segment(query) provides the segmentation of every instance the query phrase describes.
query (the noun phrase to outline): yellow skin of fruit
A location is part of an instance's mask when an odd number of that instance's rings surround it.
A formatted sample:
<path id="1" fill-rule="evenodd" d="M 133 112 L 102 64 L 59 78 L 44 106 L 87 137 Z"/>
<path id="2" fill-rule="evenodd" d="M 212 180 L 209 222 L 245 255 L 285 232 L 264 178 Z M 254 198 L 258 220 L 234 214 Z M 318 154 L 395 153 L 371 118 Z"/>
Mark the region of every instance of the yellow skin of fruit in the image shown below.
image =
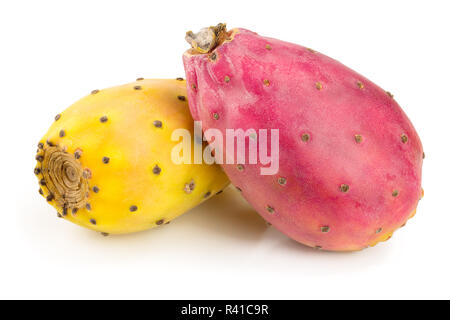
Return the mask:
<path id="1" fill-rule="evenodd" d="M 80 163 L 83 169 L 89 168 L 91 175 L 90 179 L 86 179 L 89 187 L 87 202 L 90 210 L 85 207 L 79 208 L 74 215 L 71 209 L 65 211 L 54 198 L 48 202 L 57 209 L 60 216 L 78 225 L 101 232 L 111 234 L 123 234 L 145 230 L 168 222 L 224 189 L 230 183 L 219 165 L 195 164 L 174 164 L 171 159 L 172 148 L 180 142 L 171 140 L 172 131 L 179 128 L 188 129 L 191 133 L 191 144 L 192 150 L 194 145 L 193 120 L 189 112 L 185 80 L 141 80 L 133 83 L 96 91 L 75 103 L 63 112 L 40 141 L 44 148 L 37 153 L 43 157 L 50 143 L 73 155 L 77 150 L 82 151 L 81 157 L 73 160 Z M 44 161 L 37 161 L 37 168 L 42 171 L 36 175 L 41 182 Z M 185 192 L 185 186 L 194 180 L 195 186 L 191 193 Z M 44 199 L 50 194 L 49 189 L 44 185 L 40 185 Z M 156 164 L 162 170 L 158 175 L 152 171 Z M 162 122 L 161 128 L 154 125 L 155 119 Z M 103 161 L 103 157 L 110 158 L 106 165 Z M 99 121 L 106 116 L 108 121 Z M 138 208 L 134 211 L 129 209 L 134 206 Z M 97 192 L 92 191 L 94 187 L 98 188 Z M 61 138 L 61 129 L 64 133 Z"/>

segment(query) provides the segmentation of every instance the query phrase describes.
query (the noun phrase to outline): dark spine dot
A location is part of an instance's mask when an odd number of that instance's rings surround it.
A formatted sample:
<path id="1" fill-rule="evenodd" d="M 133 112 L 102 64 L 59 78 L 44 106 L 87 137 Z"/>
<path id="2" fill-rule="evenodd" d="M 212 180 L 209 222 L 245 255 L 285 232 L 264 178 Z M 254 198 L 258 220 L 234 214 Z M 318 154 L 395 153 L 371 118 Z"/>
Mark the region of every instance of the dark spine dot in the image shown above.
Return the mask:
<path id="1" fill-rule="evenodd" d="M 155 165 L 153 169 L 152 168 L 152 172 L 156 175 L 159 175 L 161 171 L 161 168 L 157 165 Z"/>
<path id="2" fill-rule="evenodd" d="M 92 89 L 91 94 L 96 94 L 100 91 L 97 89 L 93 90 Z"/>
<path id="3" fill-rule="evenodd" d="M 217 56 L 216 52 L 213 52 L 210 56 L 210 60 L 212 61 L 216 61 L 217 60 Z"/>
<path id="4" fill-rule="evenodd" d="M 141 81 L 145 79 L 142 77 L 140 77 L 135 80 L 137 81 Z"/>
<path id="5" fill-rule="evenodd" d="M 83 178 L 87 179 L 91 179 L 92 175 L 92 173 L 90 169 L 86 168 L 84 169 L 82 174 Z"/>
<path id="6" fill-rule="evenodd" d="M 308 142 L 310 139 L 310 135 L 306 133 L 304 134 L 302 134 L 301 139 L 303 142 Z"/>
<path id="7" fill-rule="evenodd" d="M 402 134 L 401 137 L 401 139 L 402 143 L 406 143 L 408 140 L 408 138 L 406 134 Z"/>
<path id="8" fill-rule="evenodd" d="M 78 213 L 78 208 L 73 208 L 72 211 L 72 215 L 76 215 L 77 211 Z"/>
<path id="9" fill-rule="evenodd" d="M 204 198 L 208 198 L 211 194 L 211 193 L 209 190 L 204 196 Z"/>
<path id="10" fill-rule="evenodd" d="M 82 155 L 82 151 L 80 150 L 78 150 L 74 152 L 74 156 L 76 159 L 80 159 L 81 155 Z"/>
<path id="11" fill-rule="evenodd" d="M 134 86 L 133 89 L 136 90 L 140 90 L 143 88 L 140 86 Z"/>
<path id="12" fill-rule="evenodd" d="M 39 189 L 39 194 L 43 195 L 44 194 L 42 189 L 40 187 Z"/>
<path id="13" fill-rule="evenodd" d="M 216 195 L 218 195 L 224 192 L 222 191 L 224 190 L 221 190 L 217 192 Z"/>
<path id="14" fill-rule="evenodd" d="M 63 130 L 62 129 L 59 133 L 59 137 L 61 137 L 61 138 L 65 136 L 65 131 Z"/>
<path id="15" fill-rule="evenodd" d="M 322 226 L 320 229 L 322 233 L 328 233 L 330 231 L 330 227 L 328 226 Z"/>
<path id="16" fill-rule="evenodd" d="M 382 229 L 383 228 L 378 228 L 376 231 L 377 235 L 379 233 L 381 233 Z"/>
<path id="17" fill-rule="evenodd" d="M 39 175 L 41 173 L 41 169 L 36 167 L 34 170 L 34 174 L 37 175 Z"/>
<path id="18" fill-rule="evenodd" d="M 181 101 L 186 101 L 186 97 L 182 95 L 179 95 L 177 98 Z"/>
<path id="19" fill-rule="evenodd" d="M 386 94 L 391 98 L 395 97 L 394 96 L 391 92 L 387 91 L 386 90 Z"/>
<path id="20" fill-rule="evenodd" d="M 240 187 L 236 186 L 234 187 L 240 192 L 242 192 L 242 189 Z"/>
<path id="21" fill-rule="evenodd" d="M 108 120 L 107 116 L 103 116 L 100 118 L 100 122 L 103 123 L 107 122 Z"/>
<path id="22" fill-rule="evenodd" d="M 41 149 L 43 149 L 44 145 L 42 142 L 39 142 L 38 144 L 38 148 Z"/>
<path id="23" fill-rule="evenodd" d="M 40 185 L 45 186 L 46 184 L 45 180 L 43 179 L 40 180 Z"/>
<path id="24" fill-rule="evenodd" d="M 108 164 L 110 162 L 110 158 L 108 157 L 104 157 L 103 156 L 102 161 L 104 164 Z"/>
<path id="25" fill-rule="evenodd" d="M 35 159 L 39 162 L 42 162 L 44 158 L 42 155 L 36 155 Z"/>
<path id="26" fill-rule="evenodd" d="M 85 206 L 88 211 L 91 211 L 92 208 L 90 204 L 88 203 L 87 202 L 86 206 Z"/>
<path id="27" fill-rule="evenodd" d="M 106 237 L 109 236 L 109 233 L 103 232 L 101 232 L 101 235 Z"/>
<path id="28" fill-rule="evenodd" d="M 94 186 L 92 189 L 94 193 L 97 193 L 101 190 L 96 186 Z"/>
<path id="29" fill-rule="evenodd" d="M 62 215 L 58 212 L 57 211 L 57 216 L 58 218 L 62 218 Z"/>
<path id="30" fill-rule="evenodd" d="M 153 121 L 153 125 L 157 128 L 162 128 L 162 122 L 158 120 L 154 120 L 156 121 Z"/>
<path id="31" fill-rule="evenodd" d="M 185 80 L 183 79 L 185 78 L 179 77 L 177 78 L 176 79 L 176 80 L 181 81 Z"/>
<path id="32" fill-rule="evenodd" d="M 64 207 L 62 212 L 63 216 L 67 216 L 68 212 L 68 209 L 65 207 Z"/>
<path id="33" fill-rule="evenodd" d="M 47 201 L 49 202 L 53 200 L 54 198 L 53 194 L 49 194 L 46 198 Z"/>
<path id="34" fill-rule="evenodd" d="M 46 142 L 48 146 L 53 147 L 54 145 L 51 141 L 47 140 Z"/>
<path id="35" fill-rule="evenodd" d="M 425 159 L 425 153 L 423 152 L 422 158 Z"/>
<path id="36" fill-rule="evenodd" d="M 283 186 L 286 185 L 287 181 L 286 178 L 282 177 L 279 177 L 278 179 L 278 183 Z"/>
<path id="37" fill-rule="evenodd" d="M 129 212 L 134 212 L 138 210 L 138 207 L 136 205 L 132 205 L 133 206 L 130 206 L 129 210 L 131 211 Z"/>
<path id="38" fill-rule="evenodd" d="M 276 211 L 275 210 L 272 206 L 267 205 L 269 206 L 266 206 L 266 210 L 270 213 L 268 214 L 272 214 Z"/>
<path id="39" fill-rule="evenodd" d="M 91 224 L 96 225 L 96 220 L 95 219 L 91 219 L 89 220 Z"/>
<path id="40" fill-rule="evenodd" d="M 57 114 L 54 119 L 56 120 L 54 121 L 58 121 L 61 117 L 61 114 Z"/>
<path id="41" fill-rule="evenodd" d="M 158 225 L 162 225 L 164 223 L 164 219 L 159 219 L 161 220 L 156 221 L 157 226 Z"/>

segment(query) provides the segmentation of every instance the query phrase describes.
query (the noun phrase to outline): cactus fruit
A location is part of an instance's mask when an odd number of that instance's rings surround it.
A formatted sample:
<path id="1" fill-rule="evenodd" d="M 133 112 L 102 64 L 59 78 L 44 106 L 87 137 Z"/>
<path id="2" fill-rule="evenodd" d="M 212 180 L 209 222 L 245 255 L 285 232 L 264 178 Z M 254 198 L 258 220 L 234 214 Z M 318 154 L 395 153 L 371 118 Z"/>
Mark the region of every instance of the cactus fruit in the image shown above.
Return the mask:
<path id="1" fill-rule="evenodd" d="M 231 181 L 262 216 L 275 227 L 297 241 L 314 248 L 335 251 L 352 251 L 362 249 L 387 239 L 412 216 L 421 197 L 421 172 L 423 153 L 421 142 L 412 124 L 391 95 L 364 77 L 334 60 L 311 49 L 274 39 L 263 37 L 244 29 L 234 29 L 228 32 L 224 25 L 204 29 L 196 34 L 188 32 L 185 39 L 193 46 L 183 56 L 187 79 L 189 103 L 194 120 L 202 120 L 203 129 L 216 128 L 225 134 L 227 129 L 279 129 L 279 172 L 274 175 L 260 175 L 261 164 L 223 164 L 224 169 Z M 228 144 L 223 149 L 225 159 L 230 148 Z M 247 142 L 245 152 L 249 151 Z"/>
<path id="2" fill-rule="evenodd" d="M 55 121 L 45 136 L 40 140 L 36 157 L 37 165 L 34 172 L 39 181 L 41 194 L 57 211 L 59 216 L 79 225 L 107 234 L 129 233 L 151 228 L 168 222 L 221 190 L 228 184 L 228 179 L 218 165 L 175 165 L 171 160 L 171 150 L 178 142 L 170 140 L 173 129 L 183 128 L 193 132 L 194 124 L 187 105 L 185 80 L 179 78 L 175 80 L 146 80 L 139 78 L 136 82 L 103 90 L 95 90 L 55 117 Z M 190 192 L 185 191 L 186 185 L 191 187 Z"/>

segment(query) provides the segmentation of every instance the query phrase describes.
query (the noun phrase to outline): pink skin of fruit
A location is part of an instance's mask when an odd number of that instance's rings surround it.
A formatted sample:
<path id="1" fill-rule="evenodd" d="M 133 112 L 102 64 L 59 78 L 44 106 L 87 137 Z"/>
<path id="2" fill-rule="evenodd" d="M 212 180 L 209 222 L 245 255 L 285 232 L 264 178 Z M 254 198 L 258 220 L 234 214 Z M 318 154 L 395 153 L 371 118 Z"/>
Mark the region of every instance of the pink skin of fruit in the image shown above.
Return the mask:
<path id="1" fill-rule="evenodd" d="M 227 39 L 207 53 L 200 53 L 191 48 L 183 56 L 187 79 L 189 103 L 194 120 L 202 120 L 203 129 L 218 128 L 224 135 L 227 128 L 279 129 L 279 172 L 275 175 L 260 175 L 261 164 L 240 166 L 224 163 L 223 168 L 232 182 L 265 220 L 296 241 L 312 247 L 334 251 L 352 251 L 362 249 L 387 239 L 413 215 L 421 196 L 421 173 L 423 154 L 421 142 L 411 122 L 391 95 L 367 79 L 333 59 L 305 47 L 262 36 L 244 29 L 234 29 L 226 33 Z"/>

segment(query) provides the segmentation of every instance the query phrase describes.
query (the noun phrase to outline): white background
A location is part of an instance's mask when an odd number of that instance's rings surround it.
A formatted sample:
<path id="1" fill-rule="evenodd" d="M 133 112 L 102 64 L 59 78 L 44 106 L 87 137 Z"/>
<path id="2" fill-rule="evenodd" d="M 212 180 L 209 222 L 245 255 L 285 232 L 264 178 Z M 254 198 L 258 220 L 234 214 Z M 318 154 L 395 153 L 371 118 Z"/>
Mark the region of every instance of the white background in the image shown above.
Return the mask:
<path id="1" fill-rule="evenodd" d="M 0 63 L 1 151 L 0 298 L 208 298 L 266 298 L 270 299 L 335 298 L 450 298 L 450 282 L 449 141 L 450 5 L 448 1 L 242 1 L 79 1 L 2 1 L 0 5 Z M 422 140 L 426 154 L 423 178 L 425 197 L 419 206 L 417 215 L 389 241 L 370 249 L 355 253 L 331 253 L 315 251 L 299 245 L 266 224 L 232 189 L 175 220 L 170 225 L 133 235 L 104 237 L 57 218 L 54 211 L 38 194 L 38 185 L 33 173 L 36 144 L 52 122 L 53 116 L 92 90 L 134 81 L 136 77 L 169 78 L 184 76 L 181 55 L 188 47 L 184 40 L 184 32 L 215 24 L 226 21 L 229 27 L 243 27 L 265 35 L 308 46 L 339 60 L 393 93 L 414 124 Z"/>

